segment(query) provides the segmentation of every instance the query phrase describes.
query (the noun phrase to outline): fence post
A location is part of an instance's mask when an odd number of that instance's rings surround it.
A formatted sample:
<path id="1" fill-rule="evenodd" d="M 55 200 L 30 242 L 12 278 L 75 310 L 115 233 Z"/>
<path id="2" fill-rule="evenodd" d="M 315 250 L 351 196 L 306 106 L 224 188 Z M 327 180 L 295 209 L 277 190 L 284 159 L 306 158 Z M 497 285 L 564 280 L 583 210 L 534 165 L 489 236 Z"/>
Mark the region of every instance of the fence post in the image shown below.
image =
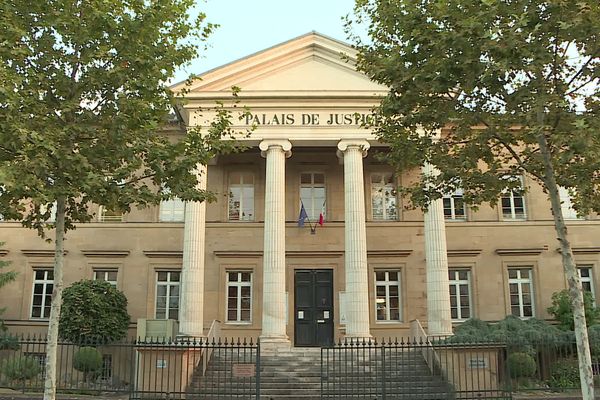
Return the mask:
<path id="1" fill-rule="evenodd" d="M 386 400 L 387 396 L 386 389 L 386 368 L 385 347 L 385 339 L 383 339 L 381 344 L 382 356 L 381 361 L 382 359 L 382 370 L 381 368 L 382 374 L 382 400 Z"/>
<path id="2" fill-rule="evenodd" d="M 255 376 L 256 384 L 256 400 L 260 400 L 260 388 L 261 384 L 260 371 L 261 366 L 260 361 L 260 340 L 258 337 L 257 341 L 256 350 L 256 378 Z"/>
<path id="3" fill-rule="evenodd" d="M 131 356 L 130 371 L 130 380 L 129 378 L 130 384 L 129 399 L 133 399 L 136 390 L 137 382 L 137 366 L 136 368 L 137 361 L 137 357 L 136 350 L 137 340 L 133 339 L 130 347 L 131 351 L 130 358 Z"/>

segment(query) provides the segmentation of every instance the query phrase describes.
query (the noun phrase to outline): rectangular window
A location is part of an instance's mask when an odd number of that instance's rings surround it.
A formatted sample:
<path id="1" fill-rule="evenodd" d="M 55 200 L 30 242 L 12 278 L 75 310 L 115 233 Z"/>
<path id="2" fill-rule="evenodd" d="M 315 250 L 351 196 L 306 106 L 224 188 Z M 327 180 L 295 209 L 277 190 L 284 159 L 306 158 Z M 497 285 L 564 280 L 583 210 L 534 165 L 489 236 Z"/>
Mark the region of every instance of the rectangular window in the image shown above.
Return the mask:
<path id="1" fill-rule="evenodd" d="M 376 297 L 375 301 L 376 305 L 376 317 L 377 321 L 401 321 L 400 298 L 400 271 L 375 271 L 375 283 Z"/>
<path id="2" fill-rule="evenodd" d="M 170 319 L 177 320 L 178 318 L 179 306 L 180 271 L 158 271 L 157 274 L 156 301 L 155 319 Z"/>
<path id="3" fill-rule="evenodd" d="M 515 182 L 518 181 L 519 188 L 505 191 L 501 197 L 501 203 L 504 220 L 522 220 L 526 219 L 526 213 L 524 197 L 524 191 L 523 178 L 520 176 L 506 176 L 504 179 Z"/>
<path id="4" fill-rule="evenodd" d="M 533 317 L 535 312 L 534 305 L 533 293 L 532 268 L 511 268 L 508 270 L 509 278 L 509 290 L 511 310 L 512 315 L 522 318 L 528 318 Z"/>
<path id="5" fill-rule="evenodd" d="M 160 205 L 159 214 L 159 222 L 180 222 L 184 221 L 185 203 L 179 198 L 176 197 L 171 199 L 161 201 Z"/>
<path id="6" fill-rule="evenodd" d="M 465 320 L 471 318 L 471 300 L 470 275 L 470 271 L 465 269 L 449 269 L 449 287 L 450 295 L 451 317 L 454 320 Z"/>
<path id="7" fill-rule="evenodd" d="M 118 271 L 116 270 L 105 270 L 97 269 L 99 270 L 94 270 L 94 280 L 106 281 L 115 287 L 117 287 L 117 275 Z"/>
<path id="8" fill-rule="evenodd" d="M 582 217 L 578 215 L 576 211 L 573 207 L 573 204 L 571 198 L 571 194 L 568 189 L 563 187 L 559 187 L 559 195 L 561 202 L 561 208 L 564 220 L 573 220 L 582 219 Z"/>
<path id="9" fill-rule="evenodd" d="M 455 221 L 466 221 L 466 210 L 463 198 L 463 190 L 458 188 L 454 193 L 447 195 L 443 196 L 443 202 L 444 216 L 446 220 Z"/>
<path id="10" fill-rule="evenodd" d="M 53 288 L 53 269 L 40 269 L 33 271 L 34 275 L 31 314 L 31 318 L 47 319 L 50 315 L 51 304 Z"/>
<path id="11" fill-rule="evenodd" d="M 254 176 L 252 173 L 242 172 L 236 172 L 229 175 L 229 199 L 228 212 L 229 220 L 234 221 L 254 221 Z"/>
<path id="12" fill-rule="evenodd" d="M 394 177 L 392 173 L 371 174 L 371 188 L 372 210 L 373 220 L 398 220 L 397 201 L 397 191 Z"/>
<path id="13" fill-rule="evenodd" d="M 46 353 L 28 352 L 24 352 L 24 356 L 32 359 L 35 360 L 41 372 L 42 373 L 35 378 L 33 379 L 44 379 L 45 377 L 46 363 Z"/>
<path id="14" fill-rule="evenodd" d="M 122 212 L 118 211 L 113 211 L 109 210 L 104 206 L 100 206 L 99 210 L 98 219 L 99 222 L 122 222 L 123 220 L 123 216 Z"/>
<path id="15" fill-rule="evenodd" d="M 252 307 L 252 271 L 227 271 L 227 322 L 250 323 L 251 321 Z"/>
<path id="16" fill-rule="evenodd" d="M 302 173 L 300 179 L 300 193 L 301 205 L 302 203 L 311 222 L 318 222 L 321 213 L 325 218 L 326 187 L 325 189 L 325 175 L 322 173 Z"/>
<path id="17" fill-rule="evenodd" d="M 595 292 L 594 288 L 592 270 L 592 266 L 586 265 L 578 265 L 577 268 L 581 282 L 583 290 L 591 293 L 595 302 Z"/>

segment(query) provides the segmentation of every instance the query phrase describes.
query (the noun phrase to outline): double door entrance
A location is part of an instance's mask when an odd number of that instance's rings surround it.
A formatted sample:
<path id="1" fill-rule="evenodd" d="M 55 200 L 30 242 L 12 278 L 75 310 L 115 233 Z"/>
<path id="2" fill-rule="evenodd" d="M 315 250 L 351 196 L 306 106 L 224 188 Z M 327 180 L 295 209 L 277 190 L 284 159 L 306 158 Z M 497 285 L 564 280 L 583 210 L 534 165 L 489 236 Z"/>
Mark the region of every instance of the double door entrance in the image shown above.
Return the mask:
<path id="1" fill-rule="evenodd" d="M 329 269 L 309 270 L 299 269 L 295 270 L 294 329 L 295 333 L 294 346 L 328 346 L 333 344 L 334 331 L 333 312 L 333 270 Z"/>

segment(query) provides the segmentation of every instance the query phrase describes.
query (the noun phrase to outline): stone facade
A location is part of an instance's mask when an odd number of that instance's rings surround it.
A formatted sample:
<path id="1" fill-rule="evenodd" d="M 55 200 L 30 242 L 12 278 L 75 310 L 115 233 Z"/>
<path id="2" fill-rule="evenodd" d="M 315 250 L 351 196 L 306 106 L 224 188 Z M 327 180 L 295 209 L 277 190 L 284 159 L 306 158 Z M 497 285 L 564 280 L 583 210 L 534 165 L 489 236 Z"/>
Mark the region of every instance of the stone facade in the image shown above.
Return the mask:
<path id="1" fill-rule="evenodd" d="M 107 272 L 116 273 L 116 286 L 126 294 L 133 319 L 179 317 L 181 334 L 203 336 L 213 320 L 222 321 L 222 335 L 255 337 L 292 344 L 296 342 L 297 321 L 308 318 L 333 324 L 332 338 L 364 336 L 382 337 L 408 335 L 410 320 L 419 319 L 431 333 L 446 334 L 450 324 L 469 316 L 496 321 L 512 313 L 546 319 L 551 293 L 566 288 L 548 200 L 536 183 L 525 177 L 524 208 L 513 198 L 506 200 L 512 216 L 501 205 L 466 208 L 465 215 L 450 210 L 460 196 L 431 208 L 427 216 L 385 188 L 411 181 L 420 171 L 398 176 L 376 156 L 386 148 L 360 126 L 360 120 L 386 91 L 355 71 L 339 54 L 354 55 L 348 45 L 311 33 L 207 73 L 191 89 L 188 102 L 179 110 L 184 125 L 195 126 L 210 118 L 215 100 L 229 100 L 229 86 L 241 86 L 240 102 L 250 108 L 254 116 L 235 123 L 238 130 L 256 123 L 257 129 L 245 141 L 247 152 L 219 157 L 206 167 L 199 166 L 200 183 L 216 194 L 216 201 L 205 205 L 188 204 L 184 213 L 176 203 L 132 211 L 118 221 L 84 223 L 66 235 L 65 285 L 81 279 L 108 278 Z M 5 242 L 0 254 L 19 274 L 16 281 L 0 290 L 0 307 L 7 307 L 3 317 L 14 332 L 44 332 L 45 283 L 38 271 L 52 268 L 52 246 L 16 222 L 1 222 L 0 241 Z M 596 278 L 600 257 L 600 219 L 593 215 L 567 221 L 575 257 L 589 288 L 598 287 Z M 296 271 L 332 270 L 332 306 L 326 309 L 314 303 L 306 309 L 296 291 Z M 312 200 L 306 211 L 311 220 L 298 227 L 302 198 Z M 311 231 L 322 212 L 325 222 Z M 201 107 L 206 111 L 201 117 L 196 110 Z M 320 313 L 309 317 L 310 310 Z"/>

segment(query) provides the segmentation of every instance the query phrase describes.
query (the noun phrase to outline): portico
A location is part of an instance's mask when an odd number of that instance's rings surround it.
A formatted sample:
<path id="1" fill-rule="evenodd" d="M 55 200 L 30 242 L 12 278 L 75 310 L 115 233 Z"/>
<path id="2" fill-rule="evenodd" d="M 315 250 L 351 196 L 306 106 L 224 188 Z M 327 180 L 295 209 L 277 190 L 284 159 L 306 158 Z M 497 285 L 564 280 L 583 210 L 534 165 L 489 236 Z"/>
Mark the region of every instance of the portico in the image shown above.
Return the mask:
<path id="1" fill-rule="evenodd" d="M 343 293 L 334 293 L 333 310 L 319 310 L 318 323 L 331 319 L 342 336 L 353 338 L 371 338 L 374 308 L 373 281 L 370 264 L 365 201 L 367 194 L 363 163 L 370 150 L 381 151 L 386 147 L 378 142 L 372 133 L 362 127 L 372 108 L 388 90 L 371 82 L 340 57 L 341 52 L 354 57 L 353 50 L 342 43 L 316 34 L 309 34 L 203 75 L 203 79 L 192 86 L 180 111 L 187 126 L 206 125 L 213 118 L 215 101 L 222 101 L 235 116 L 237 108 L 231 102 L 229 91 L 231 85 L 241 86 L 240 102 L 252 112 L 235 123 L 234 129 L 242 131 L 255 127 L 251 135 L 238 138 L 250 148 L 258 149 L 264 161 L 264 188 L 263 243 L 260 252 L 260 269 L 253 275 L 260 278 L 260 290 L 253 284 L 253 308 L 259 307 L 259 335 L 262 342 L 282 346 L 293 343 L 290 330 L 294 320 L 305 317 L 304 311 L 295 306 L 293 272 L 314 269 L 333 272 L 334 285 Z M 296 263 L 290 257 L 290 244 L 285 240 L 297 227 L 291 224 L 293 211 L 286 210 L 289 196 L 299 196 L 296 192 L 286 192 L 287 183 L 286 166 L 290 159 L 311 149 L 331 149 L 331 158 L 343 166 L 343 205 L 335 205 L 343 210 L 343 216 L 335 223 L 343 227 L 343 251 L 340 255 L 342 268 Z M 182 268 L 180 328 L 182 335 L 203 336 L 207 328 L 204 318 L 205 275 L 212 266 L 208 264 L 204 246 L 206 223 L 205 204 L 186 204 L 185 231 Z M 427 288 L 430 335 L 451 334 L 448 292 L 448 264 L 441 254 L 446 252 L 443 210 L 433 206 L 427 213 L 423 227 L 427 244 L 424 249 L 427 266 Z M 385 296 L 387 308 L 397 309 L 398 295 L 390 291 Z M 211 168 L 198 166 L 199 184 L 210 178 Z M 306 170 L 311 171 L 320 163 L 306 162 Z M 392 267 L 399 270 L 399 261 Z M 332 257 L 322 251 L 323 257 Z M 410 269 L 405 265 L 404 274 Z"/>

